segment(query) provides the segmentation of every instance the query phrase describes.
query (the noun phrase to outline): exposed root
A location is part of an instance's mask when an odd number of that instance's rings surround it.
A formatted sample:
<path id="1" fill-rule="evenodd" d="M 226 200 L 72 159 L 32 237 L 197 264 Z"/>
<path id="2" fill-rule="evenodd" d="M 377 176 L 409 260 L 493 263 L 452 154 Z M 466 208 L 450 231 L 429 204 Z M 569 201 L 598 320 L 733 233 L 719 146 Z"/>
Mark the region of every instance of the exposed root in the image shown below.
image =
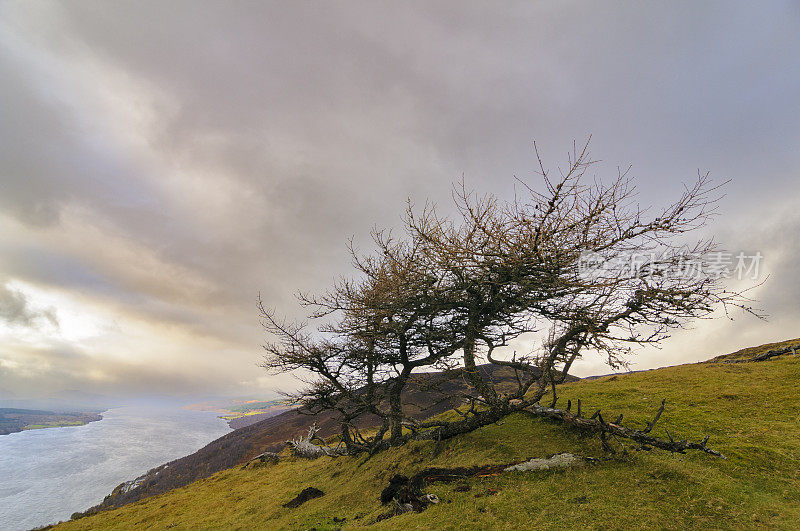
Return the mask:
<path id="1" fill-rule="evenodd" d="M 288 502 L 282 505 L 287 508 L 294 508 L 298 507 L 307 501 L 324 495 L 324 492 L 314 487 L 307 487 L 299 494 L 294 498 Z"/>
<path id="2" fill-rule="evenodd" d="M 429 505 L 438 503 L 439 499 L 435 495 L 422 493 L 425 486 L 438 482 L 449 483 L 471 477 L 486 477 L 499 475 L 508 472 L 544 471 L 582 465 L 598 460 L 591 458 L 587 458 L 567 453 L 563 453 L 545 458 L 536 458 L 520 463 L 512 464 L 488 465 L 468 467 L 444 468 L 433 467 L 424 469 L 410 478 L 399 474 L 392 477 L 387 487 L 382 491 L 380 499 L 382 504 L 392 506 L 392 512 L 382 515 L 379 520 L 407 512 L 420 512 L 426 509 Z"/>

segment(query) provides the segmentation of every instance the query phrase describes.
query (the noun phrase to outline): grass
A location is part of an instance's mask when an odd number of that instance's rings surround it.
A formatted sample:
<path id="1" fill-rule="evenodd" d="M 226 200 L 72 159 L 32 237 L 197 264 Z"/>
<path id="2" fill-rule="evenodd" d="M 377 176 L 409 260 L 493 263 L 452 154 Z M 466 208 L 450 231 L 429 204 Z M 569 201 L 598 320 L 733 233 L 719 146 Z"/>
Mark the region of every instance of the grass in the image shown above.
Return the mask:
<path id="1" fill-rule="evenodd" d="M 64 420 L 66 421 L 50 422 L 42 424 L 33 424 L 27 425 L 23 427 L 23 431 L 28 430 L 40 429 L 60 427 L 78 426 L 85 425 L 87 422 L 79 421 L 68 421 Z"/>
<path id="2" fill-rule="evenodd" d="M 719 356 L 713 359 L 748 359 L 769 350 L 778 349 L 789 346 L 795 346 L 800 351 L 800 339 L 792 339 L 794 340 L 789 340 L 767 344 L 756 347 L 748 347 L 726 355 Z"/>
<path id="3" fill-rule="evenodd" d="M 289 405 L 290 402 L 284 399 L 275 399 L 277 400 L 263 401 L 255 401 L 240 405 L 227 408 L 228 414 L 220 415 L 220 418 L 227 420 L 231 420 L 253 415 L 257 415 L 269 412 L 271 408 L 278 406 Z"/>
<path id="4" fill-rule="evenodd" d="M 800 396 L 796 390 L 800 375 L 800 357 L 785 356 L 765 362 L 748 364 L 693 364 L 564 385 L 560 404 L 580 397 L 588 414 L 601 407 L 609 419 L 623 412 L 627 423 L 638 426 L 651 417 L 664 397 L 668 403 L 656 431 L 666 428 L 675 436 L 697 439 L 709 433 L 711 446 L 728 456 L 726 461 L 698 453 L 634 452 L 589 467 L 550 472 L 511 473 L 465 481 L 471 490 L 457 493 L 453 484 L 434 484 L 427 488 L 443 501 L 422 513 L 397 516 L 378 522 L 378 516 L 387 512 L 377 497 L 395 473 L 410 475 L 425 467 L 515 462 L 566 451 L 602 457 L 598 440 L 525 415 L 513 415 L 501 423 L 443 443 L 419 442 L 379 454 L 370 459 L 341 457 L 306 461 L 288 457 L 278 464 L 252 469 L 231 469 L 162 495 L 115 510 L 63 524 L 59 529 L 128 529 L 133 528 L 214 529 L 329 529 L 373 526 L 379 529 L 528 529 L 538 527 L 566 529 L 693 528 L 734 529 L 797 529 L 800 525 Z M 292 510 L 280 506 L 311 485 L 326 493 Z"/>
<path id="5" fill-rule="evenodd" d="M 219 419 L 220 418 L 227 420 L 231 420 L 248 416 L 256 415 L 265 413 L 265 411 L 259 410 L 254 410 L 252 411 L 248 411 L 244 413 L 239 413 L 227 415 L 220 415 Z"/>

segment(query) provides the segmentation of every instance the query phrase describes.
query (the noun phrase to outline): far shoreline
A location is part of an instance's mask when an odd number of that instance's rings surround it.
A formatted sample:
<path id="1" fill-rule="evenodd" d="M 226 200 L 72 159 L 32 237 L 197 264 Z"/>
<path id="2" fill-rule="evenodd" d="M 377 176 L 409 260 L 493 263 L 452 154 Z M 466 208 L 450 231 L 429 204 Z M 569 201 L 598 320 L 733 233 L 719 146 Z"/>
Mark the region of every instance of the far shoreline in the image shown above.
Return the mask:
<path id="1" fill-rule="evenodd" d="M 13 408 L 0 408 L 0 436 L 14 433 L 55 428 L 83 426 L 103 419 L 103 414 L 109 409 L 66 412 L 59 412 Z"/>

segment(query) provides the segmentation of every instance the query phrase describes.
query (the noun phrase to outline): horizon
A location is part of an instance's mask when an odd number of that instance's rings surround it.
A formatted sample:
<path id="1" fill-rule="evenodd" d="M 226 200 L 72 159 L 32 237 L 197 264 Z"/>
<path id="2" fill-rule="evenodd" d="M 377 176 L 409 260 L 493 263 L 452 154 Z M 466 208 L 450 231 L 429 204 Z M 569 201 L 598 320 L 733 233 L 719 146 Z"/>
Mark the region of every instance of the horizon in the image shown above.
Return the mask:
<path id="1" fill-rule="evenodd" d="M 258 366 L 266 336 L 259 323 L 256 297 L 289 318 L 301 316 L 294 292 L 321 292 L 341 276 L 351 276 L 348 237 L 367 252 L 371 227 L 397 228 L 408 197 L 418 206 L 429 200 L 451 213 L 450 186 L 462 178 L 478 193 L 513 199 L 518 178 L 537 189 L 535 141 L 549 169 L 562 168 L 573 144 L 590 138 L 598 178 L 611 179 L 630 165 L 643 207 L 668 205 L 700 172 L 725 185 L 719 214 L 704 232 L 729 252 L 763 256 L 752 295 L 770 318 L 762 321 L 744 316 L 697 321 L 656 348 L 640 348 L 630 368 L 636 370 L 700 361 L 746 347 L 795 338 L 800 324 L 796 265 L 800 259 L 800 178 L 800 107 L 796 96 L 800 89 L 800 6 L 791 2 L 652 6 L 616 9 L 573 2 L 542 5 L 515 3 L 503 12 L 479 4 L 350 2 L 343 5 L 224 5 L 208 2 L 95 2 L 5 2 L 0 5 L 0 334 L 0 398 L 38 399 L 65 390 L 119 397 L 268 397 L 299 384 L 287 375 L 270 375 Z M 573 371 L 580 377 L 611 373 L 600 357 L 588 356 Z M 526 336 L 513 347 L 531 350 L 538 339 Z"/>

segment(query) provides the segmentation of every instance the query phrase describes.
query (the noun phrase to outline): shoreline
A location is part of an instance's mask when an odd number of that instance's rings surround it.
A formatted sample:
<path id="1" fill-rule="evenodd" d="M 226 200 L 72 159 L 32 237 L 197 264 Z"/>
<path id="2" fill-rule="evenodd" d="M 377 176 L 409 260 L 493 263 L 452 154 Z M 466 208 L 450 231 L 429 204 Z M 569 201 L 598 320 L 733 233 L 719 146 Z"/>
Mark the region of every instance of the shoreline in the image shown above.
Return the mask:
<path id="1" fill-rule="evenodd" d="M 0 408 L 0 436 L 27 431 L 56 428 L 81 426 L 102 420 L 103 414 L 108 409 L 98 410 L 77 411 L 62 413 L 50 411 L 32 410 L 17 408 Z"/>

